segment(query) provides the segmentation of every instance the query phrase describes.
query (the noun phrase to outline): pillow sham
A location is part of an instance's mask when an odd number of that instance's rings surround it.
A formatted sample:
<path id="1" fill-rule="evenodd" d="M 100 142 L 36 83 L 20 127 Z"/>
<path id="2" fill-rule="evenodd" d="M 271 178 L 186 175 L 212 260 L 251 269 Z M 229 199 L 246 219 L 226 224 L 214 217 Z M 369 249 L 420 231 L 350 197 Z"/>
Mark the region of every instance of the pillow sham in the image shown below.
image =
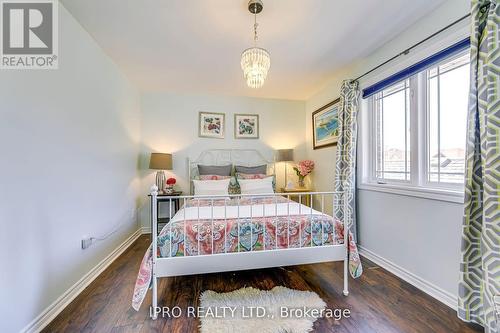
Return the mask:
<path id="1" fill-rule="evenodd" d="M 267 175 L 265 174 L 252 174 L 240 173 L 236 173 L 236 180 L 243 179 L 262 179 L 270 176 Z M 276 190 L 276 178 L 274 175 L 270 177 L 274 178 L 272 184 L 273 188 L 274 193 Z"/>
<path id="2" fill-rule="evenodd" d="M 222 180 L 232 178 L 231 176 L 212 175 L 211 175 L 200 175 L 195 178 L 198 180 L 206 181 L 209 180 Z"/>
<path id="3" fill-rule="evenodd" d="M 274 177 L 270 176 L 272 177 L 268 177 L 261 179 L 239 179 L 238 181 L 241 190 L 241 194 L 274 194 L 273 185 L 273 181 Z"/>
<path id="4" fill-rule="evenodd" d="M 244 166 L 240 166 L 236 165 L 235 167 L 235 171 L 236 173 L 255 174 L 266 174 L 267 172 L 267 165 L 264 164 L 264 165 L 249 167 Z"/>
<path id="5" fill-rule="evenodd" d="M 228 189 L 231 178 L 219 180 L 193 180 L 194 190 L 194 195 L 197 196 L 225 195 L 228 195 Z"/>
<path id="6" fill-rule="evenodd" d="M 232 166 L 232 165 L 217 166 L 207 165 L 198 165 L 198 169 L 199 175 L 212 175 L 227 176 L 231 176 Z"/>
<path id="7" fill-rule="evenodd" d="M 267 175 L 265 174 L 255 174 L 241 173 L 237 172 L 236 174 L 236 178 L 239 179 L 262 179 L 267 177 Z"/>
<path id="8" fill-rule="evenodd" d="M 195 176 L 195 180 L 207 181 L 210 180 L 219 180 L 230 179 L 229 185 L 228 188 L 228 193 L 231 195 L 236 195 L 241 194 L 240 188 L 235 177 L 229 176 L 209 175 L 198 175 L 200 176 Z"/>

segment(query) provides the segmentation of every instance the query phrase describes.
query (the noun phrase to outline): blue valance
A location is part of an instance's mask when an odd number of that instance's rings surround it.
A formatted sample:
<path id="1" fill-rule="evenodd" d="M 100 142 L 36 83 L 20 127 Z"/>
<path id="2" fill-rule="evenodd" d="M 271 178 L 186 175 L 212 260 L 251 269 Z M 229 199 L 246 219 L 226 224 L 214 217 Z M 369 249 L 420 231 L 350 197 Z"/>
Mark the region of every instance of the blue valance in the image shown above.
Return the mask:
<path id="1" fill-rule="evenodd" d="M 390 86 L 395 83 L 408 78 L 413 75 L 425 69 L 434 65 L 447 57 L 457 54 L 469 48 L 470 46 L 470 37 L 463 40 L 446 48 L 427 58 L 426 58 L 415 64 L 388 77 L 387 78 L 368 87 L 362 91 L 362 97 L 366 98 L 375 94 Z"/>

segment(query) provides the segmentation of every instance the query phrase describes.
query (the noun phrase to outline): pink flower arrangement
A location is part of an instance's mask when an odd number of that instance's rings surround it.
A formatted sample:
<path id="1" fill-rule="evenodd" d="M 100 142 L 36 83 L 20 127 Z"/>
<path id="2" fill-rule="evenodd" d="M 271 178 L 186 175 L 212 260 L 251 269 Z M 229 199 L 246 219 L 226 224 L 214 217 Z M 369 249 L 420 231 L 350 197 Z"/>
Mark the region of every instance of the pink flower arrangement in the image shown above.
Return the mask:
<path id="1" fill-rule="evenodd" d="M 304 188 L 304 180 L 306 176 L 310 174 L 313 170 L 315 166 L 315 163 L 311 160 L 303 160 L 298 163 L 298 165 L 293 168 L 299 178 L 299 185 Z"/>
<path id="2" fill-rule="evenodd" d="M 172 187 L 176 184 L 176 179 L 174 178 L 168 178 L 166 181 L 167 186 Z"/>
<path id="3" fill-rule="evenodd" d="M 315 163 L 311 160 L 302 160 L 304 161 L 300 161 L 299 163 L 294 169 L 297 173 L 297 175 L 301 175 L 304 177 L 310 174 L 313 170 L 315 166 Z"/>

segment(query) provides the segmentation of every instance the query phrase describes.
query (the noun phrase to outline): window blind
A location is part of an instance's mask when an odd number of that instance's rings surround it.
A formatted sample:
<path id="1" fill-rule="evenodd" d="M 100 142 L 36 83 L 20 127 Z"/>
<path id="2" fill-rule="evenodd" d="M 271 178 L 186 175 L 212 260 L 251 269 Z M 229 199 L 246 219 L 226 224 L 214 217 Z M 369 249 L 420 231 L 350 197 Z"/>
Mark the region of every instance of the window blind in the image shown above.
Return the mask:
<path id="1" fill-rule="evenodd" d="M 379 92 L 393 84 L 402 80 L 406 79 L 419 72 L 438 63 L 448 57 L 461 52 L 469 48 L 470 46 L 470 38 L 466 38 L 440 51 L 435 54 L 420 61 L 415 64 L 392 75 L 362 90 L 362 97 L 367 98 Z"/>

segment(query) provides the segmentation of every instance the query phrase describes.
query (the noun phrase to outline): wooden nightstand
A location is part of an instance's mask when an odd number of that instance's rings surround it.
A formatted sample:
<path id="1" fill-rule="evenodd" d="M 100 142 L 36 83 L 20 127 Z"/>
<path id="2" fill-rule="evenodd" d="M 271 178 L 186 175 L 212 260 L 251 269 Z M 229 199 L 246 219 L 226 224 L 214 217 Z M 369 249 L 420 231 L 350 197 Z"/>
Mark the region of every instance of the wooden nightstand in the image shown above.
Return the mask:
<path id="1" fill-rule="evenodd" d="M 169 197 L 177 197 L 182 195 L 184 193 L 181 191 L 174 191 L 174 192 L 167 194 L 158 194 L 157 197 L 157 208 L 158 216 L 157 220 L 158 224 L 158 233 L 160 232 L 162 227 L 170 221 L 170 217 L 162 217 L 159 215 L 160 209 L 160 203 L 163 202 L 167 202 L 167 205 L 170 200 Z M 172 205 L 174 207 L 172 207 L 168 209 L 172 209 L 170 216 L 173 217 L 180 207 L 180 199 L 178 198 L 173 198 L 171 199 Z M 147 195 L 151 198 L 151 194 Z"/>
<path id="2" fill-rule="evenodd" d="M 303 204 L 307 206 L 310 206 L 311 201 L 310 203 L 311 196 L 309 195 L 304 195 L 300 196 L 295 193 L 305 192 L 309 192 L 313 191 L 309 188 L 295 188 L 293 189 L 281 188 L 279 193 L 282 193 L 289 195 L 290 199 Z M 298 201 L 300 200 L 301 202 Z"/>

